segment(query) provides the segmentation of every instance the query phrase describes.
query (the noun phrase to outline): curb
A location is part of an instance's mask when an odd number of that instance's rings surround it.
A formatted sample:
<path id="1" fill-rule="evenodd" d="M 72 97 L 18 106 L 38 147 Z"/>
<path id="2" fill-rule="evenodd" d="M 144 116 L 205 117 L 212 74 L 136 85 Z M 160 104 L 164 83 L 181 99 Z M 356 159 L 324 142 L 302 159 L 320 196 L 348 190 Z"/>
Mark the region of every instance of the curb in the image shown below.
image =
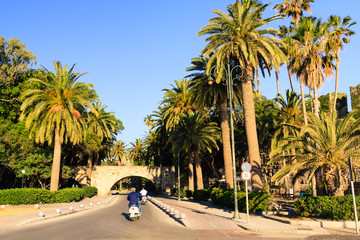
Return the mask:
<path id="1" fill-rule="evenodd" d="M 95 206 L 99 206 L 102 207 L 101 203 L 96 205 L 93 207 L 84 208 L 72 211 L 70 211 L 58 214 L 55 213 L 55 215 L 49 216 L 47 218 L 46 214 L 44 217 L 38 216 L 37 218 L 33 218 L 14 225 L 13 227 L 25 225 L 31 223 L 33 223 L 47 220 L 54 219 L 59 217 L 73 214 L 83 212 L 88 210 L 92 210 L 101 209 L 98 207 L 96 208 Z M 111 196 L 111 197 L 102 202 L 103 206 L 104 205 L 111 201 L 115 196 Z M 111 203 L 113 204 L 114 202 Z M 111 204 L 110 205 L 107 206 L 110 206 Z"/>
<path id="2" fill-rule="evenodd" d="M 191 228 L 192 226 L 188 221 L 186 218 L 185 214 L 179 214 L 181 213 L 168 205 L 163 203 L 160 201 L 155 199 L 150 196 L 148 196 L 148 200 L 160 209 L 167 214 L 176 221 L 184 226 L 188 228 Z"/>

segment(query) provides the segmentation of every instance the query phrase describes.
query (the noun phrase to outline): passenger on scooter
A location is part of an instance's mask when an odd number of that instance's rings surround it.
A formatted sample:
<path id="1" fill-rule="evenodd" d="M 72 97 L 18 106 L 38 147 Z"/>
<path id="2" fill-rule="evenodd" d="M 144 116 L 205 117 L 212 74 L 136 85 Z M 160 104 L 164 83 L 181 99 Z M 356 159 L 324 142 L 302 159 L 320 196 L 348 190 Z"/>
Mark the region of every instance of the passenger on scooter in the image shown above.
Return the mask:
<path id="1" fill-rule="evenodd" d="M 127 199 L 129 202 L 129 208 L 131 204 L 136 204 L 138 206 L 140 214 L 141 212 L 141 205 L 140 201 L 141 199 L 141 195 L 137 192 L 136 191 L 136 190 L 133 186 L 131 189 L 131 192 L 128 194 Z"/>
<path id="2" fill-rule="evenodd" d="M 146 191 L 143 187 L 142 190 L 140 192 L 141 196 L 147 196 L 147 189 Z"/>

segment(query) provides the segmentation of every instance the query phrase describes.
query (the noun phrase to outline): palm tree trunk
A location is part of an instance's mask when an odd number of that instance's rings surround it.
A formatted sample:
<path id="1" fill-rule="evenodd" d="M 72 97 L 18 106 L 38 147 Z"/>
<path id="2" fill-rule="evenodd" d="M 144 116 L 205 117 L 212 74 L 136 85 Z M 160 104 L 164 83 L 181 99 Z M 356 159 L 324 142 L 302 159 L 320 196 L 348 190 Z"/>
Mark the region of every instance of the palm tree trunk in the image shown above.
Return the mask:
<path id="1" fill-rule="evenodd" d="M 90 186 L 91 186 L 91 180 L 92 170 L 93 156 L 92 158 L 93 154 L 91 152 L 88 156 L 87 165 L 86 171 L 87 181 L 87 185 Z"/>
<path id="2" fill-rule="evenodd" d="M 50 187 L 50 191 L 57 191 L 59 186 L 59 182 L 61 163 L 61 149 L 60 134 L 58 129 L 56 127 L 55 131 L 54 150 L 53 162 L 52 166 L 51 177 Z"/>
<path id="3" fill-rule="evenodd" d="M 291 75 L 290 67 L 288 66 L 287 65 L 288 74 L 291 87 L 291 88 L 294 93 L 294 88 Z"/>
<path id="4" fill-rule="evenodd" d="M 188 178 L 189 184 L 188 182 L 189 186 L 189 190 L 194 191 L 194 184 L 193 165 L 191 157 L 188 164 L 189 172 Z"/>
<path id="5" fill-rule="evenodd" d="M 258 90 L 258 94 L 260 97 L 260 88 L 259 75 L 258 71 L 256 71 L 257 83 L 256 81 L 257 84 Z"/>
<path id="6" fill-rule="evenodd" d="M 199 156 L 199 152 L 195 152 L 195 166 L 197 182 L 197 190 L 203 189 L 204 188 L 203 183 L 203 177 L 201 165 L 201 160 Z"/>
<path id="7" fill-rule="evenodd" d="M 225 181 L 228 189 L 229 188 L 233 188 L 233 182 L 232 163 L 231 152 L 230 135 L 229 122 L 229 118 L 227 106 L 227 97 L 219 99 L 220 119 L 220 125 L 222 134 L 223 152 L 224 163 L 225 173 Z"/>
<path id="8" fill-rule="evenodd" d="M 279 80 L 278 71 L 275 71 L 276 77 L 277 91 L 278 96 L 280 96 L 280 91 Z M 279 108 L 281 108 L 281 105 L 279 101 L 278 104 Z"/>
<path id="9" fill-rule="evenodd" d="M 315 85 L 314 90 L 314 101 L 313 99 L 314 105 L 313 103 L 314 109 L 314 114 L 318 117 L 319 117 L 320 105 L 320 103 L 318 99 L 317 87 Z"/>
<path id="10" fill-rule="evenodd" d="M 241 82 L 242 88 L 243 103 L 244 107 L 245 125 L 249 154 L 250 159 L 250 163 L 252 167 L 252 189 L 255 191 L 261 191 L 263 186 L 261 176 L 261 161 L 257 134 L 255 114 L 254 100 L 252 83 L 249 81 L 248 76 L 253 76 L 253 68 L 249 65 L 247 68 L 247 72 Z"/>
<path id="11" fill-rule="evenodd" d="M 302 103 L 302 107 L 304 119 L 304 124 L 306 125 L 308 124 L 306 110 L 306 106 L 304 92 L 304 85 L 302 81 L 300 80 L 301 93 Z"/>
<path id="12" fill-rule="evenodd" d="M 332 111 L 336 111 L 336 103 L 337 99 L 338 85 L 339 69 L 339 59 L 338 61 L 339 54 L 339 50 L 337 50 L 337 54 L 336 67 L 336 75 L 335 86 L 334 99 Z"/>

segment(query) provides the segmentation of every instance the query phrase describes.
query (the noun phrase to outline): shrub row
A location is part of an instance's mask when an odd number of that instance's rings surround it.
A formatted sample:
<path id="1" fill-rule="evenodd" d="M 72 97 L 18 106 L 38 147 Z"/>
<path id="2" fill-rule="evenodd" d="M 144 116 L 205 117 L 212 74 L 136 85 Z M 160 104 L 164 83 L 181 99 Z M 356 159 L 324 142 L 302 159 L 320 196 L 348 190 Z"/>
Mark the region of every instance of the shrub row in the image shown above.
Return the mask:
<path id="1" fill-rule="evenodd" d="M 303 217 L 312 217 L 333 220 L 354 220 L 354 213 L 352 195 L 348 195 L 346 196 L 340 196 L 332 197 L 326 196 L 310 197 L 312 196 L 299 198 L 294 204 L 294 212 Z M 360 206 L 360 197 L 356 197 L 356 202 L 357 206 Z M 358 207 L 358 217 L 360 216 L 360 212 Z"/>
<path id="2" fill-rule="evenodd" d="M 74 201 L 79 201 L 87 197 L 91 197 L 97 194 L 97 189 L 98 188 L 94 187 L 87 186 L 82 188 L 67 188 L 52 192 L 48 190 L 44 189 L 31 188 L 11 189 L 0 190 L 0 204 L 20 205 L 24 204 L 36 204 L 40 203 L 44 204 L 53 203 L 69 202 Z"/>
<path id="3" fill-rule="evenodd" d="M 214 204 L 222 207 L 226 207 L 232 209 L 234 208 L 234 190 L 227 190 L 214 188 L 212 189 L 205 189 L 197 190 L 193 191 L 193 199 L 197 201 L 206 201 L 210 199 Z M 270 201 L 272 200 L 272 196 L 266 193 L 260 192 L 248 192 L 249 206 L 249 212 L 254 213 L 265 211 L 267 211 L 268 206 Z M 239 211 L 246 211 L 246 192 L 238 192 L 237 195 L 238 205 Z"/>

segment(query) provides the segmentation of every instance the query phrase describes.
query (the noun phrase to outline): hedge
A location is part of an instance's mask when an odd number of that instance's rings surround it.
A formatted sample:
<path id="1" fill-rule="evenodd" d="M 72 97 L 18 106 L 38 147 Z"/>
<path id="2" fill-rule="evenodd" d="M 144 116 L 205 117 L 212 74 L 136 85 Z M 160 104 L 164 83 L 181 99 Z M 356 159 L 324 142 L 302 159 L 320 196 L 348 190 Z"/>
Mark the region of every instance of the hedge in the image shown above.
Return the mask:
<path id="1" fill-rule="evenodd" d="M 207 189 L 195 190 L 193 193 L 193 199 L 199 201 L 205 201 L 209 199 L 216 205 L 223 207 L 228 207 L 226 208 L 234 209 L 234 190 L 227 190 L 214 188 L 212 189 Z M 265 211 L 267 211 L 268 205 L 271 200 L 272 200 L 272 196 L 266 193 L 260 192 L 248 192 L 249 206 L 249 212 L 254 213 Z M 237 195 L 238 205 L 239 211 L 246 211 L 246 192 L 238 192 Z"/>
<path id="2" fill-rule="evenodd" d="M 306 217 L 312 217 L 333 220 L 354 220 L 354 213 L 352 195 L 345 196 L 338 196 L 334 197 L 324 196 L 311 197 L 313 196 L 299 198 L 294 204 L 294 210 L 299 216 Z M 358 215 L 360 216 L 359 206 L 360 204 L 360 196 L 356 198 L 356 203 L 358 207 Z"/>
<path id="3" fill-rule="evenodd" d="M 97 194 L 97 189 L 94 187 L 84 187 L 82 188 L 69 188 L 61 189 L 57 191 L 53 192 L 45 189 L 29 188 L 11 189 L 0 190 L 0 204 L 20 205 L 21 204 L 36 204 L 43 203 L 41 204 L 56 203 L 76 201 L 79 201 L 87 197 L 91 197 Z"/>

